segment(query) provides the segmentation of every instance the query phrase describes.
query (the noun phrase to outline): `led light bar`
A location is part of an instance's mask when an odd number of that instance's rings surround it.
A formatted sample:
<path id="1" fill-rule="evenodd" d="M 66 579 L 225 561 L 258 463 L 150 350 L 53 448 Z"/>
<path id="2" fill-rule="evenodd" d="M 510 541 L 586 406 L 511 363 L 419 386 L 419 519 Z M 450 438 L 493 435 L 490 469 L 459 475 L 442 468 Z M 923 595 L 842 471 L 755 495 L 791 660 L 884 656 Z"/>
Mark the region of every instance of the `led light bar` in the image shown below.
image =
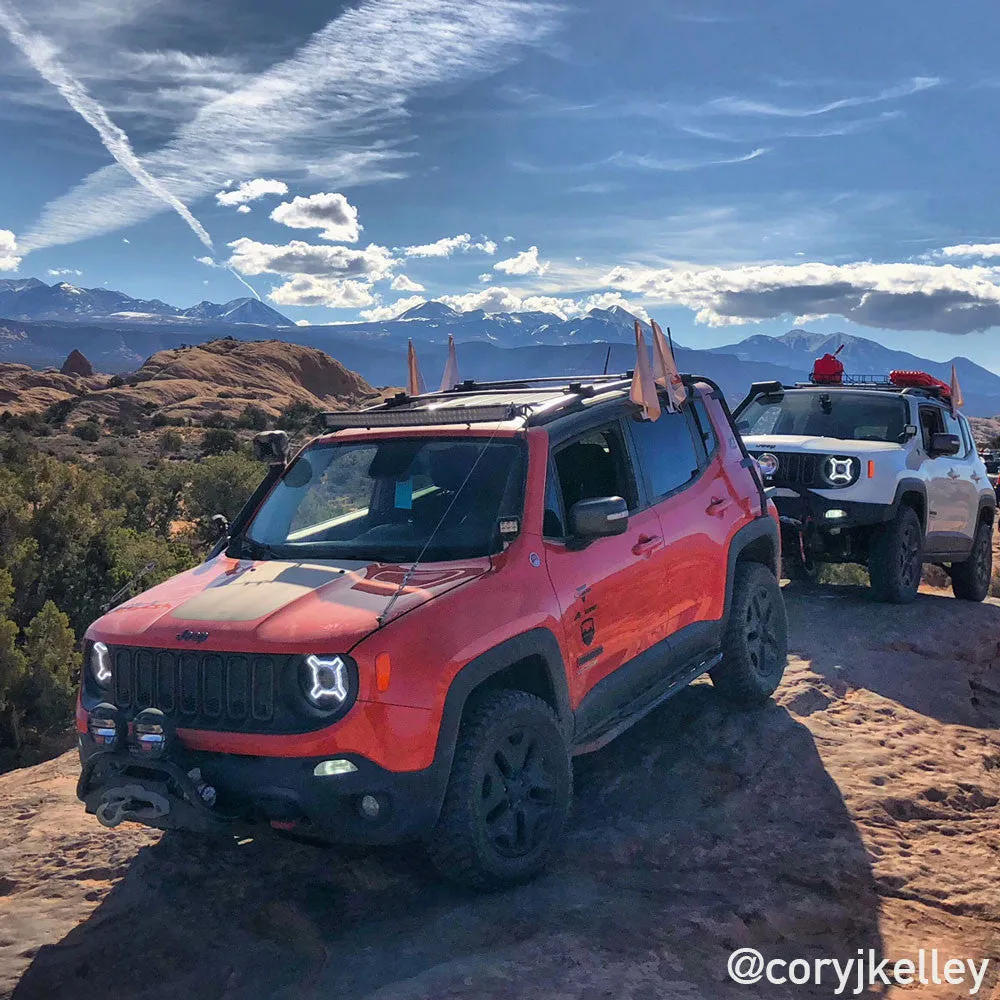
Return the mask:
<path id="1" fill-rule="evenodd" d="M 362 429 L 407 426 L 461 424 L 508 421 L 524 415 L 525 407 L 507 403 L 469 406 L 447 405 L 409 409 L 398 407 L 382 410 L 330 412 L 324 415 L 326 426 L 331 429 L 358 428 Z"/>

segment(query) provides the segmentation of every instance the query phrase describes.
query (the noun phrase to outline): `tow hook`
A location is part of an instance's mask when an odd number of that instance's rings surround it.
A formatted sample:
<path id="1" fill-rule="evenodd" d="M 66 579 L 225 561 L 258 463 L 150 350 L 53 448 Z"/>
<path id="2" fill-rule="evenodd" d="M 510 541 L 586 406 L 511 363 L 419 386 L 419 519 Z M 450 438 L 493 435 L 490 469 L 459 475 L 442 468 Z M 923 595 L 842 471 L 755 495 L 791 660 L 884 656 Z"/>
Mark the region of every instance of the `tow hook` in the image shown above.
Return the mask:
<path id="1" fill-rule="evenodd" d="M 103 795 L 100 803 L 96 809 L 96 815 L 100 823 L 107 828 L 113 828 L 127 820 L 146 822 L 166 815 L 170 809 L 170 803 L 166 797 L 150 791 L 137 784 L 129 784 L 108 789 Z"/>

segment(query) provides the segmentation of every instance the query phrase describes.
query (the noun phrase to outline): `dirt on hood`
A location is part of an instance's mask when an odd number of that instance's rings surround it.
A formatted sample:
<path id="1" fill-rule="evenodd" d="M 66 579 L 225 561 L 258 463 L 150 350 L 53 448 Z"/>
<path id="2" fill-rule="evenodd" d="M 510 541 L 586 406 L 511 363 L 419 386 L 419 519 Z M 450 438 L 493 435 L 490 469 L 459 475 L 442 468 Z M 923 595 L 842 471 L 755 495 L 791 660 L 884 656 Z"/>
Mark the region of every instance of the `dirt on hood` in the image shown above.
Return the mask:
<path id="1" fill-rule="evenodd" d="M 735 947 L 755 947 L 769 958 L 852 959 L 860 948 L 894 960 L 936 948 L 942 957 L 992 959 L 979 1000 L 1000 997 L 1000 697 L 1000 603 L 971 604 L 927 593 L 907 608 L 880 606 L 854 588 L 787 589 L 793 659 L 775 701 L 758 711 L 737 711 L 699 682 L 601 751 L 575 760 L 575 804 L 564 847 L 549 874 L 529 886 L 489 896 L 471 895 L 435 881 L 415 847 L 350 851 L 301 845 L 265 836 L 241 844 L 152 832 L 131 824 L 106 832 L 73 797 L 78 766 L 73 754 L 0 778 L 0 971 L 0 996 L 34 998 L 304 998 L 593 997 L 704 1000 L 757 997 L 831 997 L 833 985 L 737 986 L 726 977 L 726 958 Z M 968 996 L 970 987 L 930 983 L 913 994 L 925 998 Z M 864 995 L 904 996 L 898 987 Z"/>

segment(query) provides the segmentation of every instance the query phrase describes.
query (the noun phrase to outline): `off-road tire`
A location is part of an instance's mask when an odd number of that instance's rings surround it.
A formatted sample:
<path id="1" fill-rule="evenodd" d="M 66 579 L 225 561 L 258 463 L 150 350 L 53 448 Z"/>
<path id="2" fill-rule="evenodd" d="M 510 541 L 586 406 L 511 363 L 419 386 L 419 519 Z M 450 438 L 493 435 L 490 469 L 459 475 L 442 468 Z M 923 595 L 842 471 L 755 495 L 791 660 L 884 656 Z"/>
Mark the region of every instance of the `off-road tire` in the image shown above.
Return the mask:
<path id="1" fill-rule="evenodd" d="M 969 558 L 963 562 L 951 564 L 952 589 L 955 597 L 960 599 L 977 602 L 981 602 L 988 596 L 992 574 L 992 539 L 993 529 L 991 524 L 983 522 L 978 526 Z"/>
<path id="2" fill-rule="evenodd" d="M 872 593 L 876 600 L 888 603 L 903 604 L 912 602 L 916 598 L 922 571 L 922 553 L 923 543 L 921 526 L 916 511 L 908 506 L 901 506 L 894 520 L 878 528 L 871 544 L 868 566 Z"/>
<path id="3" fill-rule="evenodd" d="M 553 710 L 539 698 L 521 691 L 497 690 L 475 698 L 463 717 L 445 798 L 437 824 L 425 844 L 433 866 L 448 880 L 480 890 L 490 890 L 523 883 L 541 873 L 560 839 L 572 798 L 572 767 L 566 742 Z M 524 740 L 531 744 L 525 752 Z"/>
<path id="4" fill-rule="evenodd" d="M 722 661 L 710 673 L 713 684 L 725 698 L 747 707 L 765 704 L 780 683 L 787 662 L 787 619 L 780 586 L 770 569 L 760 563 L 742 562 L 736 567 L 731 607 L 722 642 Z"/>

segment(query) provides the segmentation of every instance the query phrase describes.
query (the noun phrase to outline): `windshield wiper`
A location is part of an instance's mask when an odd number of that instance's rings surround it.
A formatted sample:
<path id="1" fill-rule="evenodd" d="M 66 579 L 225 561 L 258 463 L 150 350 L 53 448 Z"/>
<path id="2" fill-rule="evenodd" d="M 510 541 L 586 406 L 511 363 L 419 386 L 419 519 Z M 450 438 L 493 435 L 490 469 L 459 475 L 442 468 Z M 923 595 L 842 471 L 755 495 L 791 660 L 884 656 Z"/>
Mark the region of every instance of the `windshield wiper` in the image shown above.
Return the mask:
<path id="1" fill-rule="evenodd" d="M 239 558 L 262 559 L 276 559 L 281 558 L 275 547 L 267 543 L 260 542 L 244 535 L 240 540 L 239 553 Z"/>

